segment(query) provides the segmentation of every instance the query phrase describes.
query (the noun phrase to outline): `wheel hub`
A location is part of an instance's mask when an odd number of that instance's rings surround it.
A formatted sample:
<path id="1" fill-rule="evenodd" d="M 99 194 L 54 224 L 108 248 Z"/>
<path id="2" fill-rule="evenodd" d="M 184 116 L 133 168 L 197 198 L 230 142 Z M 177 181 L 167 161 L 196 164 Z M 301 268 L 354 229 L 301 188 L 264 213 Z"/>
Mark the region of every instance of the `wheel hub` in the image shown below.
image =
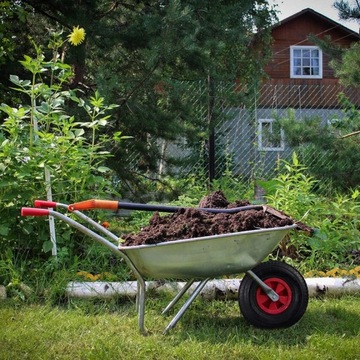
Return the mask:
<path id="1" fill-rule="evenodd" d="M 261 287 L 257 288 L 256 297 L 257 304 L 261 310 L 268 314 L 272 315 L 276 315 L 280 314 L 286 310 L 290 306 L 292 299 L 292 291 L 290 287 L 287 282 L 279 278 L 274 277 L 264 280 L 264 283 L 277 293 L 280 298 L 276 301 L 271 300 Z"/>

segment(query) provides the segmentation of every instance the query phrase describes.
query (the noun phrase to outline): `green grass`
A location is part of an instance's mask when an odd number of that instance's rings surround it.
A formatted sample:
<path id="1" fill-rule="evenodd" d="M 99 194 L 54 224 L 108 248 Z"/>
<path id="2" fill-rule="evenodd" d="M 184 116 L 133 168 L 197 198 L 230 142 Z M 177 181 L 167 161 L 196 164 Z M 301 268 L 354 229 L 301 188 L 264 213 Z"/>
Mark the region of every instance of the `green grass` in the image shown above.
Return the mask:
<path id="1" fill-rule="evenodd" d="M 306 313 L 299 323 L 288 329 L 272 330 L 257 329 L 247 324 L 239 314 L 237 301 L 208 301 L 199 299 L 194 302 L 173 330 L 167 335 L 162 335 L 162 331 L 171 319 L 171 316 L 162 316 L 160 312 L 170 299 L 165 296 L 148 298 L 145 320 L 147 326 L 151 333 L 145 337 L 139 334 L 134 303 L 127 301 L 97 301 L 72 300 L 65 305 L 57 307 L 46 305 L 17 305 L 9 300 L 0 302 L 0 359 L 37 359 L 157 359 L 287 359 L 360 359 L 360 296 L 347 296 L 340 298 L 311 299 Z"/>

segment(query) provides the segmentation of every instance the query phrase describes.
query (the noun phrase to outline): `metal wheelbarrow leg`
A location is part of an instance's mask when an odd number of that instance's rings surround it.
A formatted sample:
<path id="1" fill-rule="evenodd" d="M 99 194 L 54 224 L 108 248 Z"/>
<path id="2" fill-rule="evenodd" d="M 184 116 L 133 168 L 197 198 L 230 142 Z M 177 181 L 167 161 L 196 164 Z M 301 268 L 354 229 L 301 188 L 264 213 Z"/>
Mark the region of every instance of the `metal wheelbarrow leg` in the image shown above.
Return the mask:
<path id="1" fill-rule="evenodd" d="M 169 324 L 165 329 L 163 333 L 163 334 L 167 334 L 169 330 L 170 330 L 175 327 L 175 326 L 180 319 L 188 308 L 200 293 L 206 284 L 209 280 L 209 278 L 208 278 L 199 282 L 195 289 L 192 293 L 189 298 L 180 309 L 176 315 L 173 318 Z M 190 287 L 193 283 L 195 279 L 192 279 L 185 285 L 169 305 L 164 309 L 163 314 L 165 313 L 174 306 Z"/>
<path id="2" fill-rule="evenodd" d="M 173 308 L 180 299 L 191 286 L 194 283 L 195 279 L 191 279 L 191 280 L 187 282 L 177 295 L 175 297 L 167 306 L 163 311 L 162 314 L 166 314 L 169 310 Z"/>

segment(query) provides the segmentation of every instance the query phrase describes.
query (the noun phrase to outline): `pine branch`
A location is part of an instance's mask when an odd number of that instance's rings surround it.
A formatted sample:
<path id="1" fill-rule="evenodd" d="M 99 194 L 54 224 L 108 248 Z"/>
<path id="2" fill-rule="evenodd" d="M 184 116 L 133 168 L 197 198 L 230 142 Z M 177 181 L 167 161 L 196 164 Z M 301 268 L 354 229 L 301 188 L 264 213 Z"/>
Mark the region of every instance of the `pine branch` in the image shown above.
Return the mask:
<path id="1" fill-rule="evenodd" d="M 342 139 L 346 138 L 360 134 L 360 131 L 356 131 L 342 136 L 339 138 Z"/>

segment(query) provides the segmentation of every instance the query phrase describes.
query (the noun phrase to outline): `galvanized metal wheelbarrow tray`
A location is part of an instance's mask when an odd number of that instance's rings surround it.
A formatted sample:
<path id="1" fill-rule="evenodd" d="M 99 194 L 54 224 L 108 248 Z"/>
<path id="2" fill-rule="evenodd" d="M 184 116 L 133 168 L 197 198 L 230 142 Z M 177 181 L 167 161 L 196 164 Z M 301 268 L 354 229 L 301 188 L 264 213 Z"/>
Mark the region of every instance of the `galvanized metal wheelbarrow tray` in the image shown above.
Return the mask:
<path id="1" fill-rule="evenodd" d="M 90 200 L 70 205 L 50 201 L 36 200 L 34 208 L 22 208 L 21 216 L 52 216 L 61 220 L 99 242 L 124 259 L 137 278 L 138 289 L 136 305 L 138 313 L 138 322 L 141 333 L 147 334 L 144 324 L 146 283 L 144 278 L 165 279 L 188 279 L 186 284 L 164 310 L 163 313 L 167 313 L 189 289 L 195 280 L 199 280 L 198 285 L 163 332 L 166 333 L 173 328 L 210 279 L 223 276 L 244 273 L 256 282 L 258 288 L 274 303 L 279 302 L 280 295 L 268 284 L 260 279 L 252 269 L 266 258 L 290 230 L 296 228 L 296 224 L 282 227 L 262 229 L 188 239 L 178 240 L 149 245 L 128 246 L 114 245 L 120 240 L 117 236 L 84 214 L 81 210 L 87 210 L 96 208 L 116 210 L 120 208 L 174 212 L 181 208 L 158 205 L 151 205 L 127 203 L 120 203 L 116 201 Z M 202 209 L 213 212 L 236 212 L 251 209 L 258 209 L 263 206 L 252 205 L 231 209 Z M 86 223 L 96 230 L 96 232 L 79 222 L 60 212 L 53 210 L 55 208 L 62 208 L 76 215 L 81 221 Z"/>

